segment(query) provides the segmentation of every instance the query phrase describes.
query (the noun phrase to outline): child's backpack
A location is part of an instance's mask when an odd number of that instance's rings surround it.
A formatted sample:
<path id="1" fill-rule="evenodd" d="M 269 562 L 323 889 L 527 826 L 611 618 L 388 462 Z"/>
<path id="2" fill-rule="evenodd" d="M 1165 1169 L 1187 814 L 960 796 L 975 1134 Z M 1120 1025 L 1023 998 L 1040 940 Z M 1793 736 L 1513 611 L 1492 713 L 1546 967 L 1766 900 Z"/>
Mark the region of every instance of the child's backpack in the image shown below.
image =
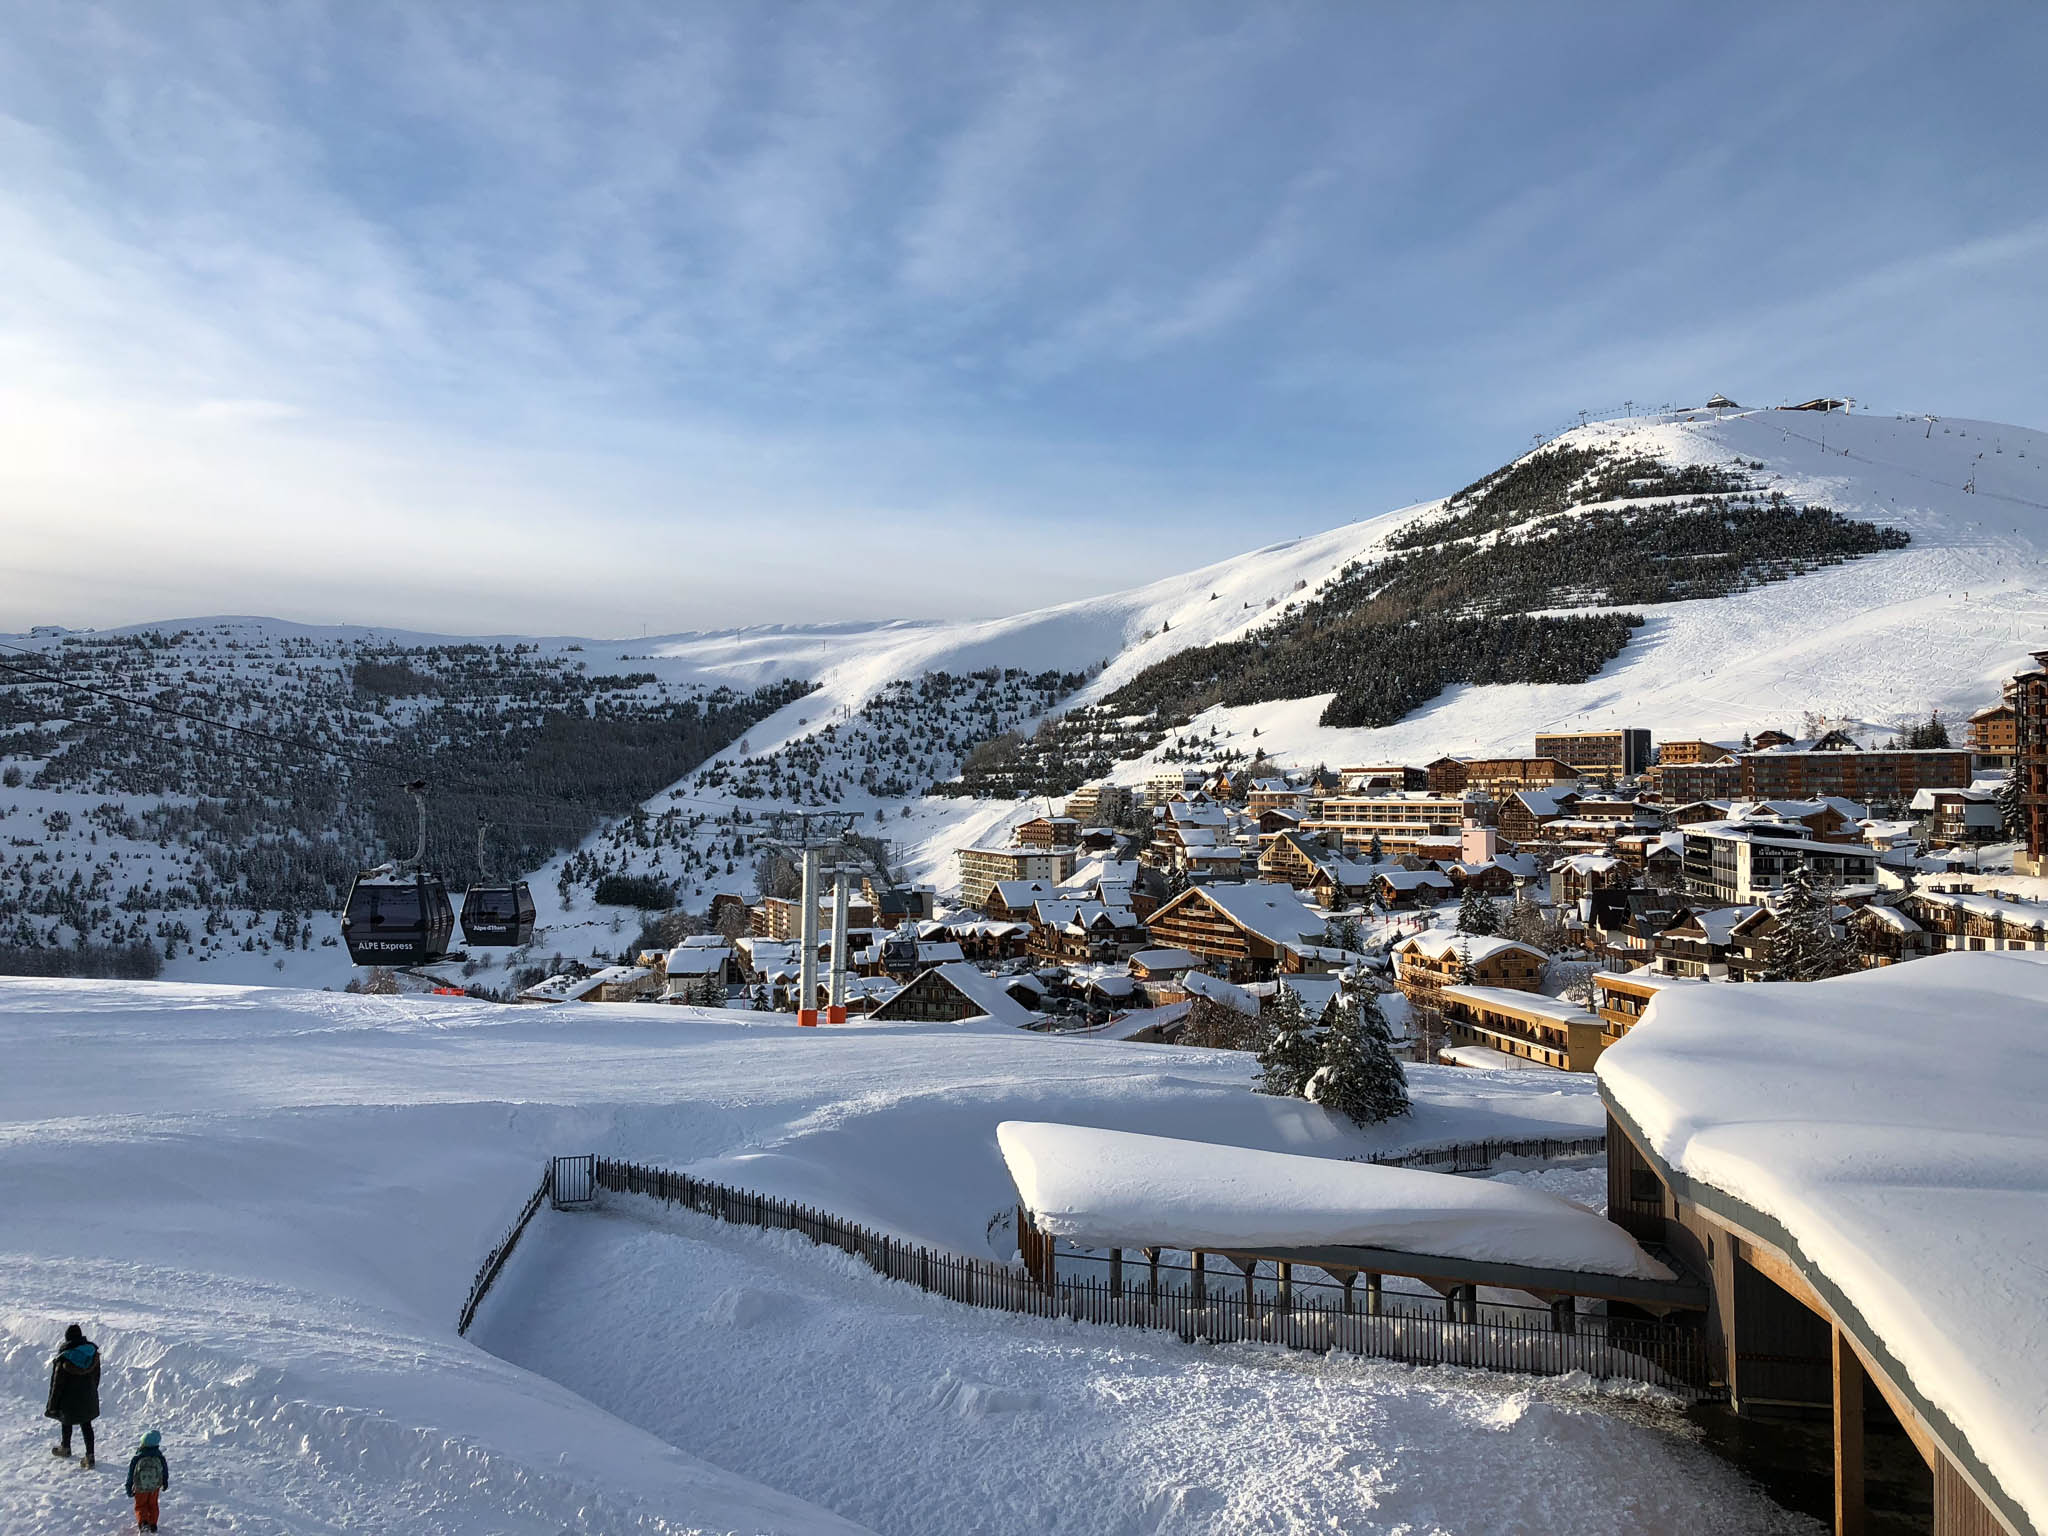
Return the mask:
<path id="1" fill-rule="evenodd" d="M 133 1486 L 138 1493 L 160 1491 L 164 1485 L 166 1465 L 160 1454 L 146 1453 L 138 1456 L 133 1475 Z"/>

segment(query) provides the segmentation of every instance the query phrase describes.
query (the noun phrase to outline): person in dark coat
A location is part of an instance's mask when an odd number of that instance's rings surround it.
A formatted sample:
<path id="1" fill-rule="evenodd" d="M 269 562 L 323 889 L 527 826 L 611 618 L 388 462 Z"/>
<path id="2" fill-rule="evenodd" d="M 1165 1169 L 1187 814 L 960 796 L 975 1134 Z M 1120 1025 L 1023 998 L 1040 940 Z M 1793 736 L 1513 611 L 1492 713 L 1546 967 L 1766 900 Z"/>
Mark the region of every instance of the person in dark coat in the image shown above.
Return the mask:
<path id="1" fill-rule="evenodd" d="M 70 1457 L 73 1426 L 83 1429 L 83 1466 L 89 1470 L 94 1464 L 94 1421 L 100 1414 L 98 1391 L 101 1371 L 98 1347 L 85 1337 L 82 1328 L 75 1324 L 67 1327 L 64 1346 L 52 1361 L 51 1382 L 45 1416 L 57 1420 L 61 1428 L 61 1442 L 52 1448 L 52 1455 Z"/>

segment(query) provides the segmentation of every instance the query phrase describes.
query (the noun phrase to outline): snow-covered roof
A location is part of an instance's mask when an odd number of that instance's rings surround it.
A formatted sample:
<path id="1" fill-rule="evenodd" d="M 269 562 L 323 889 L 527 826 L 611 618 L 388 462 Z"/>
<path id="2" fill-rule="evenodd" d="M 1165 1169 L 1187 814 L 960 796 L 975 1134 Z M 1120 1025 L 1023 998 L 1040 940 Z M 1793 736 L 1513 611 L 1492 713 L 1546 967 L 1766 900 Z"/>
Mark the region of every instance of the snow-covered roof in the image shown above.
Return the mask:
<path id="1" fill-rule="evenodd" d="M 1396 891 L 1413 891 L 1431 887 L 1447 890 L 1452 889 L 1452 883 L 1447 876 L 1436 870 L 1411 871 L 1394 868 L 1378 870 L 1373 878 L 1387 883 L 1390 888 Z"/>
<path id="2" fill-rule="evenodd" d="M 1548 1072 L 1555 1070 L 1543 1062 L 1510 1054 L 1485 1045 L 1458 1045 L 1439 1047 L 1438 1060 L 1465 1067 L 1486 1070 L 1528 1070 Z"/>
<path id="3" fill-rule="evenodd" d="M 1454 985 L 1440 988 L 1436 995 L 1441 999 L 1462 1001 L 1473 1006 L 1529 1013 L 1547 1021 L 1559 1024 L 1599 1025 L 1601 1021 L 1596 1016 L 1568 1000 L 1514 989 L 1480 986 Z"/>
<path id="4" fill-rule="evenodd" d="M 1548 958 L 1541 949 L 1501 936 L 1486 936 L 1466 934 L 1450 930 L 1427 930 L 1400 941 L 1393 946 L 1394 953 L 1409 952 L 1425 956 L 1440 963 L 1450 958 L 1468 956 L 1475 964 L 1506 951 L 1520 951 L 1541 962 Z"/>
<path id="5" fill-rule="evenodd" d="M 1912 899 L 1945 906 L 1977 916 L 1996 919 L 2006 924 L 2022 927 L 2037 928 L 2048 924 L 2048 904 L 2024 901 L 1988 892 L 1973 890 L 1950 892 L 1920 890 L 1914 892 Z"/>
<path id="6" fill-rule="evenodd" d="M 1611 855 L 1601 854 L 1580 854 L 1565 858 L 1553 866 L 1553 870 L 1567 870 L 1577 874 L 1586 875 L 1605 873 L 1617 867 L 1620 861 Z"/>
<path id="7" fill-rule="evenodd" d="M 1907 808 L 1916 812 L 1926 812 L 1934 810 L 1940 800 L 1947 799 L 1978 803 L 1995 802 L 1998 792 L 1997 786 L 1981 789 L 1973 787 L 1922 788 L 1916 791 Z"/>
<path id="8" fill-rule="evenodd" d="M 1246 989 L 1198 970 L 1190 970 L 1183 978 L 1182 983 L 1190 994 L 1210 999 L 1249 1017 L 1257 1017 L 1260 1011 L 1259 1001 Z"/>
<path id="9" fill-rule="evenodd" d="M 1309 935 L 1321 935 L 1327 927 L 1327 919 L 1306 904 L 1289 885 L 1261 882 L 1210 885 L 1197 888 L 1204 897 L 1251 933 L 1279 945 L 1294 944 Z"/>
<path id="10" fill-rule="evenodd" d="M 1921 925 L 1907 914 L 1895 907 L 1871 903 L 1857 910 L 1866 920 L 1887 927 L 1902 934 L 1922 933 Z"/>
<path id="11" fill-rule="evenodd" d="M 1725 945 L 1730 942 L 1733 930 L 1740 923 L 1763 910 L 1755 904 L 1714 908 L 1690 908 L 1686 914 L 1702 928 L 1706 941 L 1714 945 Z"/>
<path id="12" fill-rule="evenodd" d="M 686 943 L 668 952 L 664 963 L 668 976 L 693 975 L 706 976 L 715 974 L 722 970 L 731 957 L 731 949 L 722 945 L 716 948 L 693 946 Z"/>
<path id="13" fill-rule="evenodd" d="M 1662 974 L 1646 968 L 1638 971 L 1598 971 L 1593 974 L 1592 980 L 1596 986 L 1618 983 L 1657 992 L 1673 987 L 1707 985 L 1705 978 L 1683 977 Z"/>
<path id="14" fill-rule="evenodd" d="M 1288 974 L 1279 978 L 1279 985 L 1296 996 L 1301 1001 L 1305 1014 L 1312 1020 L 1319 1018 L 1328 1006 L 1340 995 L 1342 988 L 1341 978 L 1335 975 Z"/>
<path id="15" fill-rule="evenodd" d="M 1130 964 L 1154 972 L 1163 970 L 1193 968 L 1201 964 L 1200 958 L 1184 948 L 1172 947 L 1149 947 L 1135 952 L 1130 958 Z"/>
<path id="16" fill-rule="evenodd" d="M 1601 1216 L 1556 1196 L 1523 1186 L 1416 1170 L 1044 1122 L 1004 1121 L 997 1128 L 998 1142 L 1021 1200 L 1039 1229 L 1084 1247 L 1149 1246 L 1235 1250 L 1358 1247 L 1668 1281 L 1672 1273 Z"/>
<path id="17" fill-rule="evenodd" d="M 2048 957 L 2034 952 L 1954 953 L 1816 983 L 1705 987 L 1659 997 L 1652 1028 L 1636 1030 L 1606 1050 L 1597 1067 L 1601 1092 L 1661 1163 L 1694 1186 L 1699 1198 L 1784 1249 L 1849 1326 L 1892 1357 L 1903 1387 L 1952 1423 L 2005 1494 L 2041 1528 L 2048 1524 L 2048 1156 Z M 1930 1048 L 1965 1024 L 1967 1040 Z"/>
<path id="18" fill-rule="evenodd" d="M 933 970 L 955 990 L 996 1022 L 1021 1028 L 1030 1024 L 1037 1016 L 1009 993 L 1003 979 L 991 976 L 964 962 L 955 961 L 934 966 Z"/>
<path id="19" fill-rule="evenodd" d="M 548 977 L 521 992 L 519 996 L 524 1000 L 539 1002 L 560 1002 L 580 999 L 598 988 L 602 983 L 598 975 L 579 977 L 557 974 Z"/>
<path id="20" fill-rule="evenodd" d="M 741 935 L 735 945 L 748 955 L 750 964 L 757 970 L 767 970 L 778 967 L 794 967 L 796 960 L 798 947 L 794 942 Z"/>
<path id="21" fill-rule="evenodd" d="M 1052 882 L 1041 880 L 1023 881 L 997 881 L 990 887 L 1005 907 L 1014 910 L 1028 906 L 1040 898 L 1050 896 L 1055 892 Z"/>

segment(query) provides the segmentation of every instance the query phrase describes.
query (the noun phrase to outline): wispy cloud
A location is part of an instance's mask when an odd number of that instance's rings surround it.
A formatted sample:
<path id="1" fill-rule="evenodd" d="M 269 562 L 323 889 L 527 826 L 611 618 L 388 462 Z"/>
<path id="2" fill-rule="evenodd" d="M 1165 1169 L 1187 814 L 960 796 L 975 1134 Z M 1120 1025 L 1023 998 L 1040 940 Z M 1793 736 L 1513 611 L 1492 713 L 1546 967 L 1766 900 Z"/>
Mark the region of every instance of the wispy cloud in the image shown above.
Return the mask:
<path id="1" fill-rule="evenodd" d="M 992 611 L 1071 594 L 1074 568 L 1033 530 L 1088 528 L 1087 585 L 1102 588 L 1461 483 L 1574 406 L 1702 390 L 1824 387 L 2007 418 L 2048 416 L 2039 360 L 2043 108 L 2023 65 L 2048 39 L 2048 17 L 1827 9 L 1724 19 L 1280 7 L 718 7 L 497 5 L 65 6 L 30 1 L 0 37 L 0 490 L 13 560 L 0 564 L 0 626 L 48 618 L 109 622 L 148 608 L 322 605 L 345 579 L 362 616 L 441 625 L 593 627 L 614 611 L 622 551 L 651 624 L 904 611 Z M 377 541 L 423 552 L 400 571 Z"/>

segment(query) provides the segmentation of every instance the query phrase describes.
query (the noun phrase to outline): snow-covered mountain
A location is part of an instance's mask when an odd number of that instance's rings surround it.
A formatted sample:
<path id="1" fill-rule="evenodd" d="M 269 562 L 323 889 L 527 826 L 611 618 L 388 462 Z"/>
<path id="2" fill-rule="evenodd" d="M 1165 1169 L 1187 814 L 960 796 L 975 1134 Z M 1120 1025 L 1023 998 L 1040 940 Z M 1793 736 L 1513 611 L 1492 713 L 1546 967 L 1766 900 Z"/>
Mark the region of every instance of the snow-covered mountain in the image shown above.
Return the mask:
<path id="1" fill-rule="evenodd" d="M 821 802 L 856 812 L 912 879 L 953 879 L 952 851 L 998 834 L 1042 802 L 923 793 L 958 772 L 968 750 L 994 734 L 1134 698 L 1190 697 L 1200 706 L 1184 721 L 1170 710 L 1130 720 L 1110 774 L 1121 781 L 1143 778 L 1178 742 L 1286 763 L 1420 759 L 1443 753 L 1524 750 L 1536 730 L 1598 725 L 1644 725 L 1660 739 L 1797 726 L 1807 714 L 1883 727 L 1936 708 L 1955 716 L 1996 696 L 1999 681 L 2048 633 L 2048 433 L 1946 418 L 1701 409 L 1582 426 L 1458 494 L 1280 544 L 1140 587 L 990 621 L 761 627 L 622 642 L 530 641 L 541 659 L 617 676 L 617 694 L 662 707 L 724 688 L 722 698 L 796 679 L 816 686 L 747 727 L 710 760 L 532 872 L 547 931 L 544 953 L 616 953 L 636 932 L 636 915 L 591 906 L 598 873 L 646 873 L 700 907 L 715 890 L 750 888 L 762 814 Z M 1436 618 L 1416 585 L 1446 550 L 1465 611 L 1485 607 L 1488 592 L 1548 617 L 1629 614 L 1639 627 L 1608 627 L 1580 681 L 1451 682 L 1383 726 L 1326 724 L 1338 686 L 1290 699 L 1318 634 L 1334 670 L 1358 677 L 1355 652 L 1388 642 L 1338 611 L 1338 627 L 1317 630 L 1347 593 L 1357 613 L 1387 581 L 1412 588 L 1398 614 Z M 45 861 L 75 857 L 88 864 L 89 817 L 101 803 L 132 813 L 134 796 L 112 784 L 71 791 L 69 827 L 53 833 L 33 775 L 54 723 L 32 708 L 0 719 L 0 751 L 32 770 L 22 785 L 0 789 L 2 850 L 34 883 Z M 306 686 L 285 653 L 317 646 L 384 648 L 449 646 L 445 639 L 234 620 L 243 680 L 296 700 Z M 312 951 L 241 950 L 172 962 L 205 977 L 250 964 L 297 980 L 333 979 L 332 916 L 301 913 L 317 935 Z M 1883 533 L 1809 559 L 1777 563 L 1757 554 L 1755 529 L 1799 528 L 1798 509 Z M 1240 671 L 1282 636 L 1296 656 L 1293 689 L 1230 678 L 1205 693 L 1154 684 L 1217 657 Z M 1655 582 L 1618 581 L 1631 562 L 1608 560 L 1594 589 L 1576 591 L 1569 574 L 1524 582 L 1546 551 L 1623 546 L 1660 573 Z M 1548 469 L 1593 464 L 1558 501 L 1488 495 Z M 1654 531 L 1691 518 L 1687 539 L 1725 510 L 1729 543 L 1705 553 Z M 213 620 L 146 627 L 218 647 Z M 1672 583 L 1669 573 L 1713 568 L 1720 585 Z M 176 837 L 143 839 L 136 855 L 175 856 Z M 54 653 L 78 641 L 22 636 L 11 644 Z M 158 661 L 174 677 L 192 658 L 176 649 Z M 1648 479 L 1628 479 L 1635 464 L 1655 464 Z"/>

